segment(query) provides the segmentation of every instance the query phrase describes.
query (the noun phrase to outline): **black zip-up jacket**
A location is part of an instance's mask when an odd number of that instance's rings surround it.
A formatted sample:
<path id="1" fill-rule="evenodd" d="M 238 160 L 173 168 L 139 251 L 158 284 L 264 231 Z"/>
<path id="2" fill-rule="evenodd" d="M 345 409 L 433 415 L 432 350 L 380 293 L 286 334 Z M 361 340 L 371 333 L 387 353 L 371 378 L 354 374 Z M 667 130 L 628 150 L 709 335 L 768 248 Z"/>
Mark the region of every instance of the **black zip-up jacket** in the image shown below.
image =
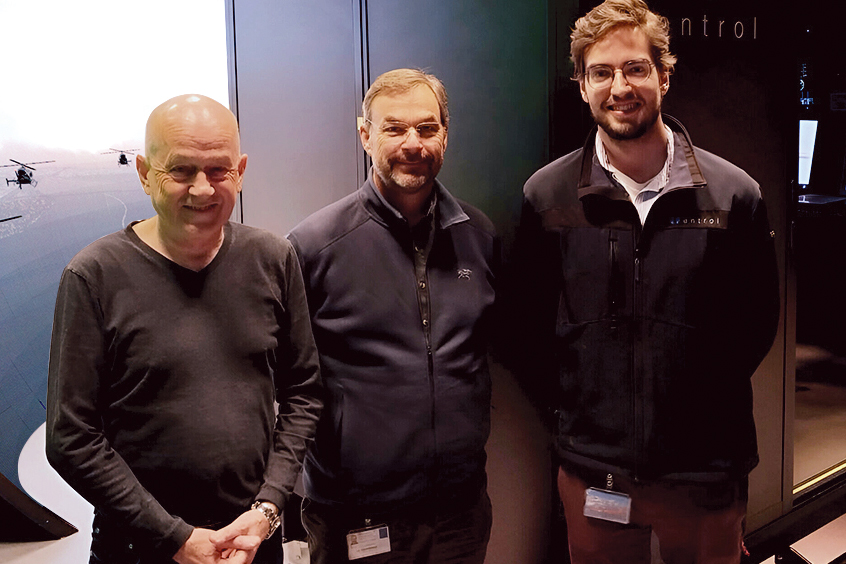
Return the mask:
<path id="1" fill-rule="evenodd" d="M 519 342 L 526 353 L 523 372 L 533 381 L 526 386 L 556 400 L 557 418 L 556 449 L 566 464 L 599 473 L 618 472 L 637 478 L 703 482 L 742 478 L 757 464 L 757 442 L 753 418 L 751 376 L 772 345 L 779 319 L 779 289 L 774 244 L 759 186 L 745 172 L 719 157 L 693 146 L 685 129 L 669 115 L 664 120 L 674 132 L 675 153 L 669 181 L 642 225 L 626 191 L 602 168 L 594 154 L 595 128 L 584 147 L 551 163 L 534 174 L 525 184 L 523 217 L 515 245 L 520 307 L 515 308 Z"/>
<path id="2" fill-rule="evenodd" d="M 432 241 L 424 273 L 415 268 L 413 236 L 407 222 L 382 200 L 370 178 L 359 190 L 310 216 L 288 235 L 299 255 L 327 394 L 323 415 L 304 465 L 304 484 L 307 497 L 321 503 L 379 512 L 395 509 L 423 499 L 452 501 L 461 496 L 476 499 L 485 479 L 485 445 L 489 434 L 491 385 L 487 362 L 487 321 L 494 302 L 495 274 L 499 251 L 492 223 L 478 210 L 454 198 L 436 181 L 436 208 Z"/>

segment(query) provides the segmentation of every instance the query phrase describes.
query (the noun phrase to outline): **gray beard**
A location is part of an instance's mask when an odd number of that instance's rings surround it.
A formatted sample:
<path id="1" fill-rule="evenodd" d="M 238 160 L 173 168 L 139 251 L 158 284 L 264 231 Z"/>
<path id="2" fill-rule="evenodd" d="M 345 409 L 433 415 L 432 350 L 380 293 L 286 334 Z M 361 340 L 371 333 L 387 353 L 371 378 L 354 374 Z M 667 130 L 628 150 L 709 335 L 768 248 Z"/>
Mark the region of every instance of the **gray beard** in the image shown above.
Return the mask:
<path id="1" fill-rule="evenodd" d="M 404 173 L 398 173 L 392 172 L 390 176 L 391 180 L 397 185 L 406 190 L 416 190 L 424 186 L 427 181 L 427 177 L 424 175 L 412 175 Z"/>
<path id="2" fill-rule="evenodd" d="M 423 187 L 427 182 L 427 175 L 414 175 L 395 171 L 391 169 L 385 170 L 374 167 L 374 171 L 380 178 L 383 184 L 397 186 L 405 191 L 413 192 Z"/>

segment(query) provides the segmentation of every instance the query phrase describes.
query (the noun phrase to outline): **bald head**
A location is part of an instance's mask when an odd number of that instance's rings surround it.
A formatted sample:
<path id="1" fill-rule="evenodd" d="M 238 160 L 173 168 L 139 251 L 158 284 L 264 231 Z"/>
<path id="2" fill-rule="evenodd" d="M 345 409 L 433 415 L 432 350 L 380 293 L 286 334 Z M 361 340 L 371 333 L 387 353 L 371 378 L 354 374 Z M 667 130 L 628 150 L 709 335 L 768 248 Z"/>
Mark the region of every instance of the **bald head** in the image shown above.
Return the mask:
<path id="1" fill-rule="evenodd" d="M 144 191 L 149 195 L 157 215 L 135 227 L 136 233 L 155 249 L 183 266 L 206 265 L 203 261 L 213 255 L 222 239 L 223 229 L 230 217 L 241 189 L 248 156 L 241 154 L 237 120 L 226 107 L 208 97 L 192 94 L 175 97 L 158 106 L 149 117 L 146 129 L 145 155 L 136 156 L 136 168 Z M 200 255 L 199 263 L 179 255 Z"/>
<path id="2" fill-rule="evenodd" d="M 145 152 L 148 159 L 152 158 L 166 146 L 169 133 L 200 125 L 217 130 L 217 134 L 229 138 L 236 152 L 240 152 L 240 143 L 237 120 L 230 110 L 218 102 L 206 96 L 195 94 L 185 94 L 170 99 L 155 108 L 149 117 L 146 125 Z"/>

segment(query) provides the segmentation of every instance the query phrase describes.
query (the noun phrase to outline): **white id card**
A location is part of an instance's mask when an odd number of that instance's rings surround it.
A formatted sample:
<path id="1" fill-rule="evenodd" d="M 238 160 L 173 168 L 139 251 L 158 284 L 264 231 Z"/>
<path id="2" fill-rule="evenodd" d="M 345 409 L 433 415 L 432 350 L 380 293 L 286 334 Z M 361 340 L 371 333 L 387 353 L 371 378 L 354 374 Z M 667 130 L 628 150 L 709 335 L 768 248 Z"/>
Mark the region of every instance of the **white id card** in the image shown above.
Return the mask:
<path id="1" fill-rule="evenodd" d="M 624 524 L 630 523 L 631 505 L 631 499 L 628 495 L 618 492 L 594 488 L 588 488 L 586 491 L 586 498 L 583 513 L 586 517 L 590 517 L 602 520 Z"/>
<path id="2" fill-rule="evenodd" d="M 389 531 L 387 525 L 378 525 L 378 526 L 352 531 L 347 535 L 348 557 L 349 560 L 357 560 L 368 556 L 390 552 L 390 544 Z"/>

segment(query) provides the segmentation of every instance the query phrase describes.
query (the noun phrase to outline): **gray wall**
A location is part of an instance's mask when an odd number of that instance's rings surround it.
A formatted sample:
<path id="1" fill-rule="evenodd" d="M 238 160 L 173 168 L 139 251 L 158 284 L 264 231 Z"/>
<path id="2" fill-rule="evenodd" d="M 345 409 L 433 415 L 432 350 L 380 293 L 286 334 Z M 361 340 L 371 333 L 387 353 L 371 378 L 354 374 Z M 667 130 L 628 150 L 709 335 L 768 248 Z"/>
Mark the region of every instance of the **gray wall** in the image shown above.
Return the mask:
<path id="1" fill-rule="evenodd" d="M 285 234 L 307 215 L 357 188 L 358 159 L 362 159 L 356 128 L 356 108 L 360 101 L 356 72 L 357 66 L 352 2 L 336 0 L 285 1 L 259 0 L 234 2 L 236 95 L 238 115 L 242 134 L 242 149 L 249 157 L 242 202 L 244 223 Z"/>

